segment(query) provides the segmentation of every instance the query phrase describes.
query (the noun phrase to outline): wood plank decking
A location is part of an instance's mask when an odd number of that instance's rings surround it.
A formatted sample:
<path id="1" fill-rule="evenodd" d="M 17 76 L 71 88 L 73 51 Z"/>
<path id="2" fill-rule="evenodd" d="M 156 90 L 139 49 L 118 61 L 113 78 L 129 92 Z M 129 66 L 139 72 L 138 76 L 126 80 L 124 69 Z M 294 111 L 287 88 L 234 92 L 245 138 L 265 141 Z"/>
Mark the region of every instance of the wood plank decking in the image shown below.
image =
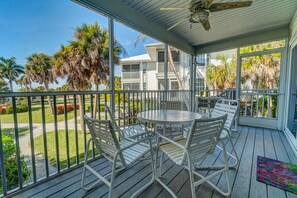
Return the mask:
<path id="1" fill-rule="evenodd" d="M 283 133 L 278 131 L 274 130 L 245 126 L 239 126 L 237 132 L 233 132 L 233 139 L 237 151 L 241 161 L 237 169 L 230 169 L 230 178 L 232 189 L 231 197 L 240 198 L 249 197 L 253 198 L 258 197 L 280 198 L 284 197 L 293 198 L 297 198 L 297 195 L 285 191 L 256 181 L 256 160 L 258 155 L 264 156 L 292 163 L 297 163 L 297 159 L 290 147 Z M 14 197 L 102 197 L 108 197 L 108 188 L 104 185 L 85 193 L 80 187 L 82 168 L 78 168 L 62 175 L 15 195 Z M 125 170 L 116 177 L 115 184 L 115 194 L 119 197 L 129 197 L 138 189 L 150 180 L 151 174 L 150 160 L 144 160 Z M 164 158 L 163 173 L 163 181 L 180 197 L 190 197 L 190 189 L 188 172 L 181 167 L 176 165 L 167 158 Z M 139 197 L 170 197 L 170 194 L 157 183 L 155 183 L 142 193 Z M 203 184 L 196 188 L 198 197 L 223 197 L 215 191 L 207 184 Z M 103 174 L 108 174 L 111 170 L 109 162 L 105 158 L 101 158 L 96 161 L 92 162 L 92 166 L 98 171 Z M 201 164 L 221 164 L 222 153 L 216 149 L 215 154 L 205 159 Z M 211 180 L 226 190 L 225 183 L 225 178 L 220 175 Z M 94 176 L 89 174 L 86 181 L 90 183 L 95 180 Z M 199 171 L 204 175 L 208 175 L 210 171 Z M 227 147 L 230 151 L 230 142 L 227 141 Z"/>

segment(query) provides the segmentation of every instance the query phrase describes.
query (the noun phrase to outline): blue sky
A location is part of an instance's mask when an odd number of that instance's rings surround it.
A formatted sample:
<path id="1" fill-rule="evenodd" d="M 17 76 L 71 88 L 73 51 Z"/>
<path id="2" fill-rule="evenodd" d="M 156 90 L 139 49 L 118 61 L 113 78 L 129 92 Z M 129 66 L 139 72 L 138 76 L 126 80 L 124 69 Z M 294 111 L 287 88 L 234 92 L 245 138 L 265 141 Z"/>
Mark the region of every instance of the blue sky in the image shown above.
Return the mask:
<path id="1" fill-rule="evenodd" d="M 97 22 L 104 28 L 108 28 L 108 19 L 101 15 L 69 0 L 0 0 L 0 56 L 8 58 L 13 56 L 17 58 L 17 64 L 26 65 L 26 58 L 32 54 L 38 52 L 46 53 L 52 55 L 58 50 L 62 44 L 66 44 L 71 40 L 75 28 L 84 23 L 91 24 Z M 134 45 L 134 41 L 139 33 L 115 21 L 115 33 L 116 37 L 125 48 L 129 56 L 132 56 L 146 53 L 143 43 L 140 43 L 135 49 Z M 63 80 L 59 80 L 59 85 L 52 85 L 51 87 L 61 86 L 64 82 Z M 145 43 L 157 42 L 152 39 L 147 39 Z M 120 75 L 120 68 L 116 67 L 116 75 Z M 16 91 L 18 87 L 14 86 Z"/>

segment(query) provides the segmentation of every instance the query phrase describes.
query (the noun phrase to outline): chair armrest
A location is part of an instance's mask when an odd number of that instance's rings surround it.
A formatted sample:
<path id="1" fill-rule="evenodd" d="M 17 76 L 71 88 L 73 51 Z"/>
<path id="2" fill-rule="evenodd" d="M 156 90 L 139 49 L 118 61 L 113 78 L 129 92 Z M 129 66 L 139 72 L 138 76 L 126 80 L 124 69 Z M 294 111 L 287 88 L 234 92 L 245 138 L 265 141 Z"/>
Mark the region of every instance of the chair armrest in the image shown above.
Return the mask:
<path id="1" fill-rule="evenodd" d="M 186 148 L 180 144 L 179 144 L 173 140 L 162 135 L 158 132 L 156 132 L 158 136 L 157 138 L 161 138 L 169 142 L 178 147 L 179 147 L 185 151 L 186 151 Z"/>
<path id="2" fill-rule="evenodd" d="M 119 150 L 118 151 L 117 153 L 123 152 L 123 151 L 136 145 L 142 143 L 140 142 L 144 142 L 146 140 L 152 141 L 150 139 L 149 137 L 146 137 L 137 141 L 136 142 L 132 140 L 127 138 L 126 140 L 128 140 L 132 142 L 133 142 L 133 143 L 129 145 L 124 147 Z M 151 141 L 150 143 L 149 145 L 151 145 Z"/>

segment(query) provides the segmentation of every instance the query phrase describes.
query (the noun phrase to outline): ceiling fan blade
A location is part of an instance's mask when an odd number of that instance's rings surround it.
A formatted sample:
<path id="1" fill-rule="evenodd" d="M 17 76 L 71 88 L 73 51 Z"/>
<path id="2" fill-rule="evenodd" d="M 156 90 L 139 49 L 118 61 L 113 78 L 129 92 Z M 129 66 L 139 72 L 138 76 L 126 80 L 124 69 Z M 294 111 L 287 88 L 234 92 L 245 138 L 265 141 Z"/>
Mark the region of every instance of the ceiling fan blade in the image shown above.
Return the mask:
<path id="1" fill-rule="evenodd" d="M 208 31 L 210 29 L 210 25 L 209 20 L 208 18 L 204 19 L 206 20 L 200 21 L 206 31 Z"/>
<path id="2" fill-rule="evenodd" d="M 188 19 L 186 18 L 184 19 L 183 19 L 173 25 L 166 30 L 168 31 L 175 27 L 186 20 Z"/>
<path id="3" fill-rule="evenodd" d="M 209 8 L 210 7 L 214 0 L 201 0 L 203 8 Z"/>
<path id="4" fill-rule="evenodd" d="M 250 5 L 254 2 L 252 1 L 245 1 L 243 2 L 235 2 L 219 3 L 215 3 L 213 4 L 208 8 L 210 12 L 222 11 L 223 10 L 239 8 L 246 7 L 252 6 Z"/>
<path id="5" fill-rule="evenodd" d="M 160 8 L 160 10 L 168 10 L 166 11 L 171 10 L 183 10 L 188 8 L 178 8 L 170 7 L 166 7 L 164 8 Z"/>

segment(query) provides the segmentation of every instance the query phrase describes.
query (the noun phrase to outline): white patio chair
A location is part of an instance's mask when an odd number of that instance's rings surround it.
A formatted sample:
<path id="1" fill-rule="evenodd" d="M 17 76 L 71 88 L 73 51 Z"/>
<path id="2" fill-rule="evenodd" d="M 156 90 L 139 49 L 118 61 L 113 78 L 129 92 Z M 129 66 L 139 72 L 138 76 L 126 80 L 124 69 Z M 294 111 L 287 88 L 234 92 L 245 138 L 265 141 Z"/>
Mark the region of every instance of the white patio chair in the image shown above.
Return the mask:
<path id="1" fill-rule="evenodd" d="M 216 103 L 214 108 L 211 112 L 210 117 L 213 118 L 226 114 L 228 115 L 221 135 L 220 138 L 229 138 L 232 148 L 234 152 L 234 155 L 230 154 L 232 153 L 227 152 L 228 155 L 235 160 L 235 163 L 230 165 L 229 163 L 229 168 L 233 168 L 238 165 L 239 159 L 237 153 L 235 149 L 234 144 L 231 138 L 233 122 L 235 126 L 235 131 L 237 123 L 235 123 L 236 118 L 239 106 L 239 104 L 237 100 L 220 99 Z M 219 146 L 216 147 L 221 150 L 223 149 Z"/>
<path id="2" fill-rule="evenodd" d="M 155 130 L 159 131 L 164 133 L 164 126 L 166 131 L 165 133 L 169 132 L 171 139 L 177 138 L 181 136 L 183 131 L 184 127 L 183 125 L 164 125 L 158 124 L 157 126 L 156 124 Z M 160 109 L 169 110 L 185 110 L 186 108 L 184 103 L 180 101 L 161 101 L 160 105 Z M 166 135 L 168 134 L 163 134 Z"/>
<path id="3" fill-rule="evenodd" d="M 147 131 L 147 129 L 145 125 L 140 123 L 131 124 L 119 127 L 114 117 L 110 110 L 110 109 L 106 104 L 105 108 L 112 123 L 116 129 L 121 130 L 122 130 L 122 137 L 120 138 L 127 138 L 138 139 L 144 137 L 148 134 Z"/>
<path id="4" fill-rule="evenodd" d="M 158 155 L 158 150 L 162 151 L 160 159 L 159 177 L 162 175 L 162 157 L 163 153 L 167 155 L 172 161 L 178 165 L 184 166 L 189 172 L 190 182 L 191 188 L 191 192 L 192 197 L 196 197 L 195 188 L 202 183 L 207 182 L 220 193 L 225 196 L 230 195 L 231 190 L 230 186 L 228 173 L 229 169 L 227 160 L 227 156 L 224 142 L 220 140 L 220 136 L 226 119 L 227 119 L 227 115 L 225 115 L 220 117 L 208 119 L 200 119 L 194 120 L 192 124 L 191 129 L 187 138 L 183 138 L 176 141 L 170 139 L 158 133 L 157 145 L 158 145 L 157 149 L 156 156 Z M 221 142 L 223 148 L 224 160 L 224 167 L 216 171 L 206 177 L 193 170 L 196 163 L 201 161 L 214 152 L 216 146 L 219 141 Z M 224 173 L 226 177 L 227 188 L 227 192 L 225 192 L 209 180 L 212 178 L 222 173 Z M 156 180 L 174 197 L 177 197 L 169 187 L 167 187 L 157 176 Z M 201 179 L 197 181 L 194 181 L 194 176 L 193 174 L 197 175 Z M 160 139 L 166 140 L 164 142 L 160 143 Z"/>
<path id="5" fill-rule="evenodd" d="M 118 140 L 116 132 L 119 134 L 123 131 L 118 130 L 110 120 L 96 120 L 89 117 L 85 115 L 84 118 L 90 132 L 91 136 L 87 144 L 85 155 L 85 160 L 83 168 L 82 179 L 81 187 L 85 190 L 89 190 L 101 182 L 105 183 L 109 188 L 109 197 L 113 197 L 113 191 L 115 176 L 118 172 L 124 169 L 132 164 L 136 161 L 143 157 L 146 153 L 150 152 L 153 173 L 152 180 L 133 194 L 133 197 L 137 195 L 155 181 L 154 168 L 152 149 L 150 138 L 148 137 L 137 141 L 125 138 L 120 141 Z M 110 161 L 112 165 L 112 170 L 110 174 L 105 175 L 101 175 L 90 166 L 88 164 L 88 153 L 92 141 L 102 156 L 106 157 L 106 159 Z M 85 183 L 86 170 L 88 170 L 100 180 L 86 186 Z M 110 181 L 106 178 L 110 175 Z M 145 141 L 150 143 L 144 143 Z"/>

